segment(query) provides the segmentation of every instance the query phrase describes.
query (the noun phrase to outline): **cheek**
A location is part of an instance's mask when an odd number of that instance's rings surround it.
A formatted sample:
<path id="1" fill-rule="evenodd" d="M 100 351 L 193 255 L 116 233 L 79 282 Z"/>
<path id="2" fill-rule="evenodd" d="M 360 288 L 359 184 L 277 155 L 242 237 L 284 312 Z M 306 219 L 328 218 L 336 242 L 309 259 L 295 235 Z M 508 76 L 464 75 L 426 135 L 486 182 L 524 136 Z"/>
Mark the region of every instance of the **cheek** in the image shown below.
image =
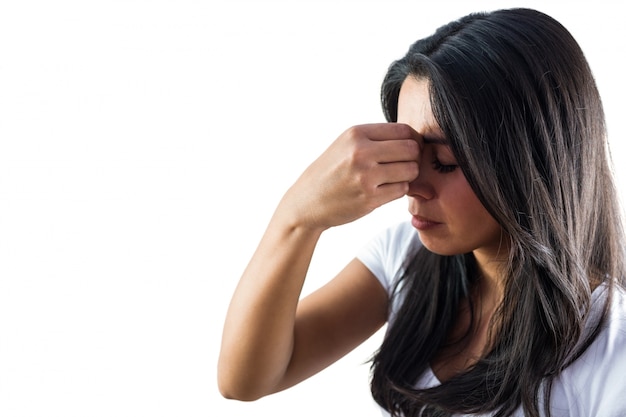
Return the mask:
<path id="1" fill-rule="evenodd" d="M 473 225 L 485 224 L 485 220 L 495 223 L 495 221 L 480 201 L 463 175 L 461 174 L 454 182 L 450 184 L 449 190 L 449 198 L 454 211 L 457 215 L 469 222 L 480 222 Z"/>

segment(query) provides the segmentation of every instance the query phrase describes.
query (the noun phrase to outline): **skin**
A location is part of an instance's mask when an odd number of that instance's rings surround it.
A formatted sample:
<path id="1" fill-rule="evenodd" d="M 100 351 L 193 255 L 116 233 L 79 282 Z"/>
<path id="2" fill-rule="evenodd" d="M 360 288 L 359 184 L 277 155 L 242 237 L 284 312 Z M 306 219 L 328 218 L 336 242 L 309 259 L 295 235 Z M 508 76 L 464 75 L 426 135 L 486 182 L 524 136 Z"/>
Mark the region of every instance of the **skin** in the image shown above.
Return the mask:
<path id="1" fill-rule="evenodd" d="M 385 323 L 387 309 L 387 294 L 375 277 L 357 259 L 350 262 L 332 281 L 299 302 L 300 293 L 313 252 L 320 236 L 326 229 L 358 219 L 380 206 L 405 195 L 411 181 L 417 177 L 421 142 L 421 136 L 407 125 L 384 123 L 352 127 L 338 137 L 324 153 L 308 167 L 282 198 L 257 248 L 243 274 L 234 293 L 225 321 L 218 367 L 218 384 L 223 397 L 244 400 L 252 400 L 289 387 L 313 375 L 340 358 L 369 337 Z"/>
<path id="2" fill-rule="evenodd" d="M 472 190 L 449 147 L 443 134 L 434 118 L 429 99 L 428 84 L 426 80 L 410 77 L 403 83 L 399 97 L 398 122 L 408 124 L 422 134 L 424 142 L 420 164 L 420 175 L 410 185 L 408 193 L 409 209 L 415 223 L 427 221 L 426 228 L 419 231 L 421 241 L 430 251 L 443 255 L 450 255 L 474 251 L 478 259 L 491 259 L 500 252 L 502 231 L 500 226 L 486 210 Z"/>
<path id="3" fill-rule="evenodd" d="M 398 112 L 398 122 L 408 124 L 422 135 L 424 144 L 420 162 L 420 175 L 410 183 L 408 194 L 409 211 L 413 218 L 412 223 L 417 226 L 422 243 L 431 251 L 443 255 L 449 255 L 473 252 L 484 275 L 495 280 L 499 280 L 497 269 L 506 258 L 508 250 L 502 229 L 481 203 L 467 181 L 434 117 L 429 98 L 429 84 L 427 80 L 410 77 L 403 84 L 399 95 Z"/>
<path id="4" fill-rule="evenodd" d="M 468 368 L 489 350 L 489 332 L 493 315 L 502 298 L 503 286 L 500 270 L 508 255 L 508 246 L 501 227 L 484 207 L 472 190 L 447 143 L 444 135 L 433 115 L 429 98 L 429 84 L 427 79 L 410 77 L 401 86 L 398 107 L 398 122 L 408 124 L 422 135 L 424 144 L 421 155 L 419 176 L 411 182 L 407 193 L 412 223 L 418 230 L 421 242 L 431 251 L 443 255 L 449 255 L 473 252 L 482 278 L 472 294 L 476 313 L 473 325 L 470 320 L 469 299 L 462 300 L 456 322 L 448 337 L 449 347 L 441 350 L 431 364 L 435 375 L 441 380 L 445 380 Z M 464 345 L 452 343 L 459 340 L 469 331 L 471 335 Z"/>
<path id="5" fill-rule="evenodd" d="M 408 194 L 410 214 L 425 216 L 438 223 L 419 233 L 426 246 L 442 253 L 462 253 L 457 251 L 474 251 L 481 269 L 486 273 L 493 270 L 492 261 L 499 253 L 500 230 L 473 194 L 460 169 L 444 172 L 436 169 L 432 158 L 441 158 L 440 162 L 452 165 L 451 154 L 445 145 L 432 143 L 443 138 L 430 109 L 427 81 L 408 78 L 403 85 L 399 105 L 400 122 L 354 126 L 340 135 L 323 154 L 308 167 L 281 199 L 272 218 L 235 291 L 226 317 L 218 366 L 218 384 L 223 397 L 244 400 L 253 400 L 290 387 L 320 371 L 349 352 L 377 331 L 386 321 L 389 298 L 380 283 L 360 261 L 354 259 L 327 284 L 303 299 L 299 299 L 309 264 L 320 236 L 327 229 L 356 220 L 384 204 Z M 474 337 L 465 355 L 442 351 L 433 367 L 441 379 L 468 365 L 468 359 L 481 354 L 486 342 L 486 338 Z M 496 286 L 486 285 L 479 295 L 498 299 L 491 292 Z M 460 315 L 457 327 L 450 334 L 467 329 L 467 321 Z M 476 225 L 482 225 L 479 234 Z"/>

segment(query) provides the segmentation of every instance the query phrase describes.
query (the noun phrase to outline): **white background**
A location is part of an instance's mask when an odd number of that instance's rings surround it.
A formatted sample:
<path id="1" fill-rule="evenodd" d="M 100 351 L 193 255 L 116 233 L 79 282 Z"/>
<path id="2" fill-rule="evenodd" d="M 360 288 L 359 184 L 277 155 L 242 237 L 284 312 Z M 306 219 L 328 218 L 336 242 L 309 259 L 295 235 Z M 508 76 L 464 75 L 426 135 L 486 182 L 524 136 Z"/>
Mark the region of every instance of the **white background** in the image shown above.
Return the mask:
<path id="1" fill-rule="evenodd" d="M 432 33 L 437 27 L 469 12 L 514 6 L 536 7 L 556 17 L 572 31 L 588 56 L 602 93 L 623 195 L 626 181 L 622 99 L 625 95 L 623 16 L 614 1 L 435 1 L 254 1 L 7 1 L 0 2 L 0 416 L 321 416 L 378 416 L 368 392 L 368 358 L 380 340 L 380 333 L 335 365 L 293 389 L 253 403 L 222 400 L 216 386 L 216 365 L 223 319 L 231 293 L 280 196 L 305 167 L 346 128 L 354 124 L 383 121 L 378 98 L 380 82 L 390 61 L 402 56 L 412 41 Z M 331 277 L 363 243 L 382 228 L 405 217 L 405 202 L 401 199 L 352 224 L 328 232 L 321 240 L 305 289 L 306 293 Z"/>

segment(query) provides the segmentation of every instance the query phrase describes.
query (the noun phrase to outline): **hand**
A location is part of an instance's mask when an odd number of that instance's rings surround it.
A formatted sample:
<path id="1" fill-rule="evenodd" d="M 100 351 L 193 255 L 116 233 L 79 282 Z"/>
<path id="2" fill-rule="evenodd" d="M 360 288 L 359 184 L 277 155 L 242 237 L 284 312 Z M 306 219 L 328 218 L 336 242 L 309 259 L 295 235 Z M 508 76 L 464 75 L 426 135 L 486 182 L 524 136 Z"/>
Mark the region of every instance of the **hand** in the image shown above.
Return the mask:
<path id="1" fill-rule="evenodd" d="M 405 195 L 408 191 L 410 182 L 418 176 L 418 163 L 422 145 L 422 137 L 408 125 L 393 123 L 381 123 L 355 126 L 349 129 L 336 139 L 326 151 L 309 166 L 285 195 L 279 207 L 278 214 L 293 225 L 324 229 L 354 221 L 382 205 Z"/>

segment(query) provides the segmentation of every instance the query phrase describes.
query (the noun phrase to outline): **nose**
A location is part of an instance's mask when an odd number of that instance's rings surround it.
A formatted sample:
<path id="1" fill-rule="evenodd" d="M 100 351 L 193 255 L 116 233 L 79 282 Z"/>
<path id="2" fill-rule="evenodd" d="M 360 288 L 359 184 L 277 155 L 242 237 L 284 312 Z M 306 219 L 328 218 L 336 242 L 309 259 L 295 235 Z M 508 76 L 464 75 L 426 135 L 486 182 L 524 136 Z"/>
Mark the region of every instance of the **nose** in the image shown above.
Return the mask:
<path id="1" fill-rule="evenodd" d="M 429 200 L 435 197 L 436 191 L 432 183 L 428 178 L 427 168 L 422 165 L 420 167 L 420 173 L 416 179 L 409 183 L 409 190 L 407 194 L 409 197 L 413 197 L 417 199 Z"/>

